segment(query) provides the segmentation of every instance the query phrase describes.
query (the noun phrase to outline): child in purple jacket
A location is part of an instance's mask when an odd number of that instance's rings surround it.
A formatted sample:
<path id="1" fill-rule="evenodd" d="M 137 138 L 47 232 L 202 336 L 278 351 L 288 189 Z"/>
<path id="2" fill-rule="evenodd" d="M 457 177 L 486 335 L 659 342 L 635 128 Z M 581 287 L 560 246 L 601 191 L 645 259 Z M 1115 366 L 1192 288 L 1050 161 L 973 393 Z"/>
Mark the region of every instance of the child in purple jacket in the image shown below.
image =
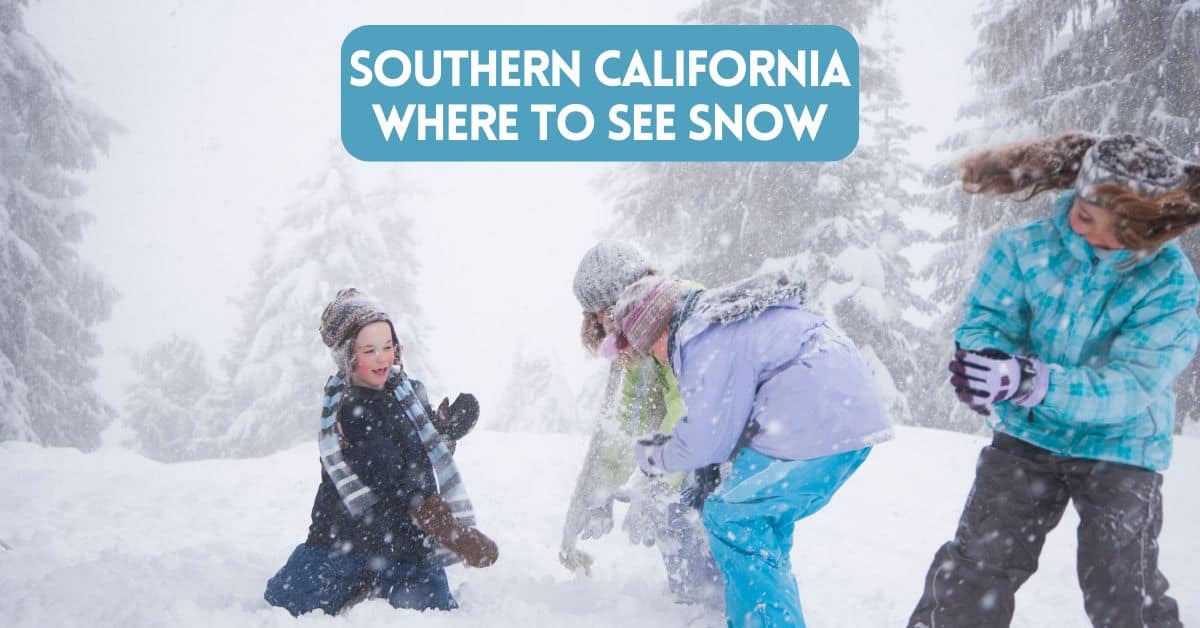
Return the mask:
<path id="1" fill-rule="evenodd" d="M 704 504 L 702 516 L 714 556 L 725 579 L 726 612 L 730 625 L 803 625 L 798 592 L 789 559 L 794 522 L 819 510 L 866 458 L 872 446 L 893 436 L 884 406 L 869 371 L 853 344 L 803 307 L 804 287 L 781 274 L 756 277 L 723 289 L 688 291 L 682 283 L 660 276 L 649 276 L 629 286 L 614 307 L 612 348 L 651 355 L 674 370 L 688 414 L 669 435 L 658 434 L 637 444 L 636 456 L 643 471 L 653 475 L 733 460 L 732 474 Z"/>

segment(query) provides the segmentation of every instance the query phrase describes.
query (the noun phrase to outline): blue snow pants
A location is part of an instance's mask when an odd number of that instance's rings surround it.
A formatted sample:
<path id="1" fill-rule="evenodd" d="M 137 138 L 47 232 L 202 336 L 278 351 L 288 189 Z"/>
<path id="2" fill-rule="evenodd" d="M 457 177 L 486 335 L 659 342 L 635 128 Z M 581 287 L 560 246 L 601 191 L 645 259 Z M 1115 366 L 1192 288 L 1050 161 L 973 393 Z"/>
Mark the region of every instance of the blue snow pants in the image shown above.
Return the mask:
<path id="1" fill-rule="evenodd" d="M 452 610 L 458 607 L 450 592 L 444 569 L 433 562 L 394 562 L 354 553 L 343 553 L 329 546 L 313 544 L 302 544 L 297 546 L 284 566 L 268 582 L 264 597 L 270 604 L 284 608 L 295 616 L 320 609 L 332 615 L 367 597 L 386 598 L 395 608 Z"/>
<path id="2" fill-rule="evenodd" d="M 724 577 L 727 624 L 732 627 L 753 626 L 757 627 L 804 626 L 797 586 L 790 561 L 794 523 L 822 508 L 871 452 L 869 448 L 808 460 L 792 461 L 776 459 L 744 447 L 734 460 L 732 474 L 705 503 L 703 517 L 713 555 Z"/>

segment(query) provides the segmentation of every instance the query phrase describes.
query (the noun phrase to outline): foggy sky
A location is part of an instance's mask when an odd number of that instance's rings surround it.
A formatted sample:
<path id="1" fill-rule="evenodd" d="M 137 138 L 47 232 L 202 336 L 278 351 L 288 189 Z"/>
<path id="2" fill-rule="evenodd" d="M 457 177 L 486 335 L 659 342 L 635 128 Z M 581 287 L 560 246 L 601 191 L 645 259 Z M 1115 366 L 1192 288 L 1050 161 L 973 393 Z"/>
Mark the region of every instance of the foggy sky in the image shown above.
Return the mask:
<path id="1" fill-rule="evenodd" d="M 79 203 L 96 216 L 80 251 L 121 293 L 110 320 L 97 328 L 104 350 L 98 389 L 114 406 L 121 403 L 124 385 L 136 377 L 125 354 L 175 333 L 202 343 L 211 361 L 223 355 L 239 316 L 233 300 L 245 291 L 264 231 L 299 182 L 312 177 L 339 132 L 339 48 L 346 33 L 363 24 L 670 24 L 693 1 L 527 2 L 354 3 L 314 2 L 85 2 L 48 0 L 31 3 L 26 27 L 75 78 L 73 89 L 126 128 L 94 171 L 80 177 L 89 190 Z M 426 342 L 440 377 L 430 385 L 435 394 L 472 389 L 484 400 L 495 399 L 507 381 L 517 343 L 558 353 L 570 370 L 585 369 L 577 338 L 577 308 L 569 287 L 575 264 L 605 226 L 605 204 L 589 183 L 606 164 L 361 164 L 365 168 L 399 168 L 419 183 L 415 229 L 421 246 L 420 299 L 433 330 Z M 955 110 L 968 93 L 965 59 L 975 40 L 968 18 L 976 2 L 941 1 L 897 4 L 897 41 L 906 51 L 900 72 L 912 122 L 927 128 L 909 147 L 918 164 L 929 165 L 937 158 L 934 147 L 953 127 Z"/>

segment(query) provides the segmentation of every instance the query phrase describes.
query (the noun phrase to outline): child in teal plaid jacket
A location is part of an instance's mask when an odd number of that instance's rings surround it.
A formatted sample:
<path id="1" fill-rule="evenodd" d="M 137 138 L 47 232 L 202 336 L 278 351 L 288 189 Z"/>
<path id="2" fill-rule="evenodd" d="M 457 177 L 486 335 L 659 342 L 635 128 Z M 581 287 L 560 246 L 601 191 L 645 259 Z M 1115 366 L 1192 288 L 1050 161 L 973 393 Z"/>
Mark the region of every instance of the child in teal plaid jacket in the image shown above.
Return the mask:
<path id="1" fill-rule="evenodd" d="M 987 418 L 995 440 L 980 453 L 976 478 L 953 540 L 939 549 L 926 576 L 924 592 L 908 626 L 1007 626 L 1013 616 L 1015 590 L 1035 571 L 1042 544 L 1071 501 L 1080 515 L 1078 573 L 1088 617 L 1095 626 L 1180 626 L 1176 601 L 1166 594 L 1167 581 L 1157 567 L 1157 536 L 1162 524 L 1161 473 L 1170 463 L 1175 404 L 1172 383 L 1194 356 L 1200 333 L 1200 287 L 1189 261 L 1172 239 L 1200 222 L 1200 166 L 1175 158 L 1154 140 L 1128 135 L 1102 137 L 1073 133 L 1028 143 L 989 149 L 967 157 L 960 165 L 966 191 L 1006 194 L 1060 190 L 1048 218 L 1001 232 L 990 246 L 964 306 L 965 319 L 955 336 L 959 349 L 950 365 L 951 381 L 960 400 Z"/>

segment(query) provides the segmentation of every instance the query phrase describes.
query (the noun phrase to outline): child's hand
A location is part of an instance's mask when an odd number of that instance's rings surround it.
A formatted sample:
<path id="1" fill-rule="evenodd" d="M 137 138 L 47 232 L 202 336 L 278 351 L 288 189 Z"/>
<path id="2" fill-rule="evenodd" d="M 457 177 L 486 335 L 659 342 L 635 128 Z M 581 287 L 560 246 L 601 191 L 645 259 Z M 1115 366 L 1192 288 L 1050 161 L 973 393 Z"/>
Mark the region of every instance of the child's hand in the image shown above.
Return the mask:
<path id="1" fill-rule="evenodd" d="M 559 557 L 560 564 L 572 572 L 582 570 L 587 577 L 591 575 L 590 569 L 595 559 L 589 554 L 572 546 L 568 547 L 565 546 L 560 550 Z"/>
<path id="2" fill-rule="evenodd" d="M 1035 358 L 1013 356 L 995 349 L 986 349 L 981 351 L 956 350 L 955 359 L 948 365 L 952 375 L 950 382 L 955 388 L 958 398 L 975 411 L 985 416 L 989 414 L 987 405 L 1011 399 L 1018 405 L 1027 406 L 1037 405 L 1044 398 L 1048 385 L 1048 372 L 1044 364 Z"/>
<path id="3" fill-rule="evenodd" d="M 459 523 L 454 517 L 449 505 L 439 495 L 429 495 L 419 504 L 410 509 L 410 514 L 419 527 L 427 534 L 446 548 L 463 558 L 464 562 L 470 567 L 488 567 L 498 559 L 498 548 L 493 541 L 477 529 Z"/>
<path id="4" fill-rule="evenodd" d="M 1020 369 L 1014 357 L 994 349 L 986 353 L 963 350 L 956 351 L 954 358 L 947 367 L 952 374 L 950 382 L 955 389 L 957 397 L 974 411 L 985 416 L 990 414 L 988 406 L 993 403 L 1007 399 L 1016 391 L 1020 378 Z"/>
<path id="5" fill-rule="evenodd" d="M 474 427 L 478 420 L 480 412 L 480 406 L 473 394 L 463 393 L 458 395 L 452 405 L 446 397 L 440 402 L 434 417 L 430 417 L 434 426 L 443 437 L 455 441 L 460 440 Z"/>
<path id="6" fill-rule="evenodd" d="M 657 433 L 647 438 L 639 439 L 634 448 L 634 453 L 640 469 L 647 475 L 661 475 L 667 471 L 663 468 L 662 447 L 671 440 L 671 435 Z"/>
<path id="7" fill-rule="evenodd" d="M 653 546 L 658 539 L 666 535 L 666 520 L 667 504 L 672 498 L 670 488 L 663 479 L 657 477 L 648 479 L 643 475 L 640 480 L 630 480 L 633 486 L 629 492 L 630 506 L 622 525 L 622 529 L 628 536 L 631 543 L 648 546 Z"/>
<path id="8" fill-rule="evenodd" d="M 494 541 L 477 529 L 467 527 L 459 539 L 460 554 L 468 566 L 479 568 L 488 567 L 495 563 L 498 558 L 498 547 Z"/>
<path id="9" fill-rule="evenodd" d="M 612 491 L 605 488 L 594 491 L 584 512 L 579 536 L 580 540 L 597 539 L 609 533 L 613 526 L 613 506 L 614 496 Z"/>

